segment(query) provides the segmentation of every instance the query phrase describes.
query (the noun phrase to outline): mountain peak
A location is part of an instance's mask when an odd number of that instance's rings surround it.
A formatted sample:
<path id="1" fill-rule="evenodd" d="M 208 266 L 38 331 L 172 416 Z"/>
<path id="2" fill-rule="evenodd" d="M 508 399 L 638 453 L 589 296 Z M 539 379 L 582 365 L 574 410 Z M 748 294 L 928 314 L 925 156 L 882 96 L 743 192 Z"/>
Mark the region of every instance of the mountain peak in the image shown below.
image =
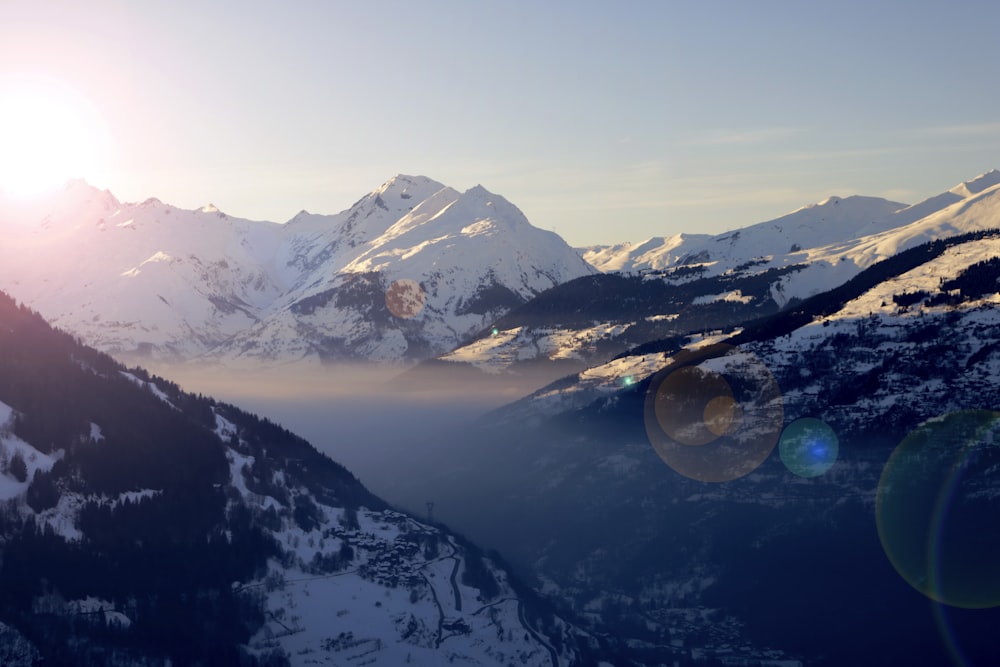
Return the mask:
<path id="1" fill-rule="evenodd" d="M 97 189 L 92 186 L 83 178 L 69 178 L 63 183 L 62 189 L 67 191 L 75 189 Z"/>
<path id="2" fill-rule="evenodd" d="M 425 176 L 415 175 L 398 174 L 388 180 L 372 193 L 376 195 L 396 194 L 404 199 L 410 199 L 414 194 L 415 189 L 421 192 L 428 190 L 436 191 L 446 186 Z"/>
<path id="3" fill-rule="evenodd" d="M 480 184 L 478 184 L 473 187 L 467 190 L 465 194 L 472 196 L 482 197 L 483 196 L 493 196 L 485 187 Z"/>
<path id="4" fill-rule="evenodd" d="M 460 195 L 456 204 L 456 211 L 462 211 L 463 215 L 483 219 L 489 219 L 496 223 L 502 223 L 510 229 L 514 229 L 531 225 L 522 211 L 516 206 L 502 196 L 491 192 L 481 185 L 477 184 Z"/>
<path id="5" fill-rule="evenodd" d="M 979 193 L 988 188 L 1000 184 L 1000 170 L 992 169 L 968 181 L 966 181 L 956 186 L 948 191 L 964 198 Z"/>

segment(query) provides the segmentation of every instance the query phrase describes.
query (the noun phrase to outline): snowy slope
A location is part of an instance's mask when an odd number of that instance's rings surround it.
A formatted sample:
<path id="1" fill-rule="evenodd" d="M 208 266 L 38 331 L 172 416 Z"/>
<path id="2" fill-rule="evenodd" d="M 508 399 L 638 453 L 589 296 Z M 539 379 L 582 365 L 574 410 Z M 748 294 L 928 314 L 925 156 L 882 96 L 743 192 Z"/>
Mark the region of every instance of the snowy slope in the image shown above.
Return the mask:
<path id="1" fill-rule="evenodd" d="M 666 238 L 658 237 L 633 246 L 628 244 L 584 252 L 583 257 L 603 271 L 614 270 L 636 271 L 661 270 L 684 264 L 706 264 L 715 272 L 721 272 L 757 258 L 781 256 L 802 248 L 811 248 L 854 238 L 882 229 L 886 219 L 907 205 L 879 198 L 856 196 L 842 198 L 834 196 L 818 203 L 806 206 L 776 219 L 716 235 L 680 235 Z"/>
<path id="2" fill-rule="evenodd" d="M 11 407 L 0 401 L 0 500 L 8 500 L 24 493 L 28 487 L 37 470 L 49 471 L 57 458 L 44 453 L 36 449 L 13 434 L 12 427 L 15 412 Z M 18 475 L 10 470 L 11 460 L 18 456 L 25 464 L 24 480 L 18 479 Z"/>
<path id="3" fill-rule="evenodd" d="M 187 211 L 151 199 L 139 204 L 121 204 L 111 195 L 76 180 L 31 211 L 11 211 L 8 206 L 0 209 L 12 232 L 0 252 L 0 286 L 19 299 L 35 307 L 57 325 L 112 353 L 154 351 L 166 358 L 191 356 L 223 341 L 258 318 L 262 309 L 284 290 L 273 272 L 272 252 L 280 226 L 230 218 L 213 207 Z"/>
<path id="4" fill-rule="evenodd" d="M 999 261 L 1000 241 L 992 230 L 1000 230 L 1000 187 L 993 186 L 915 225 L 867 238 L 858 246 L 867 266 L 936 237 L 981 231 L 983 237 L 955 243 L 901 274 L 879 282 L 827 314 L 814 316 L 794 329 L 774 338 L 759 334 L 741 335 L 742 329 L 708 336 L 690 335 L 670 353 L 635 352 L 566 377 L 496 412 L 496 418 L 524 422 L 578 409 L 628 390 L 671 364 L 680 350 L 734 340 L 760 357 L 782 385 L 788 414 L 824 413 L 842 424 L 880 424 L 885 412 L 894 406 L 919 411 L 922 420 L 944 411 L 972 407 L 993 408 L 997 393 L 996 378 L 1000 372 L 1000 282 L 988 276 L 981 293 L 963 294 L 955 281 L 974 268 Z M 868 375 L 875 388 L 859 386 L 858 378 Z M 810 366 L 823 366 L 823 373 L 810 372 Z"/>
<path id="5" fill-rule="evenodd" d="M 50 320 L 104 350 L 123 356 L 180 361 L 206 356 L 217 361 L 248 358 L 254 363 L 303 359 L 416 360 L 448 350 L 510 308 L 552 285 L 594 271 L 555 234 L 534 228 L 512 204 L 478 186 L 463 194 L 425 177 L 396 176 L 340 214 L 326 216 L 302 212 L 285 224 L 231 218 L 211 205 L 195 210 L 181 210 L 153 199 L 137 204 L 121 203 L 112 195 L 75 180 L 49 197 L 29 203 L 0 198 L 0 216 L 11 233 L 0 251 L 0 287 L 38 310 Z M 415 300 L 410 311 L 393 313 L 386 296 L 401 279 L 401 298 Z"/>
<path id="6" fill-rule="evenodd" d="M 698 235 L 679 234 L 669 237 L 653 237 L 637 244 L 627 242 L 604 246 L 593 246 L 579 249 L 581 256 L 589 263 L 602 272 L 617 271 L 633 272 L 645 270 L 661 270 L 674 266 L 686 252 L 685 247 L 711 239 L 710 234 Z"/>
<path id="7" fill-rule="evenodd" d="M 787 261 L 799 261 L 806 264 L 806 268 L 792 277 L 786 277 L 774 287 L 775 298 L 782 304 L 792 297 L 804 298 L 846 281 L 863 269 L 907 249 L 932 240 L 969 232 L 1000 227 L 1000 172 L 992 171 L 974 180 L 956 187 L 950 193 L 969 191 L 969 195 L 904 225 L 893 225 L 897 218 L 906 221 L 913 215 L 905 208 L 890 218 L 883 231 L 838 243 L 810 248 L 790 256 Z M 947 200 L 938 196 L 935 206 Z M 918 204 L 920 214 L 925 210 Z"/>
<path id="8" fill-rule="evenodd" d="M 391 181 L 374 200 L 365 200 L 357 211 L 405 213 L 372 240 L 362 241 L 349 234 L 325 243 L 332 258 L 345 257 L 344 246 L 352 247 L 351 260 L 342 265 L 335 259 L 327 264 L 306 260 L 310 275 L 301 288 L 282 297 L 270 314 L 209 355 L 214 359 L 256 363 L 317 355 L 321 358 L 387 361 L 417 360 L 446 352 L 511 309 L 550 287 L 593 271 L 555 234 L 532 227 L 516 206 L 478 186 L 462 194 L 444 187 L 415 205 L 396 181 Z M 412 302 L 410 310 L 394 312 L 387 298 L 394 285 L 405 285 Z"/>

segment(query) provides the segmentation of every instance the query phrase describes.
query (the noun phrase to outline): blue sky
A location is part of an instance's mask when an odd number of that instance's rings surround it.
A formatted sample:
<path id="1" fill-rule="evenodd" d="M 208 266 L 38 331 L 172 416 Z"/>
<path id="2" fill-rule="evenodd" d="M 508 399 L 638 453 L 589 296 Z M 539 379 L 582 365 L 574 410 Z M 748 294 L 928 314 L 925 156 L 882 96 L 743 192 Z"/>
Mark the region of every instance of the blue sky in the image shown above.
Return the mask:
<path id="1" fill-rule="evenodd" d="M 631 240 L 683 232 L 718 232 L 768 219 L 831 195 L 866 194 L 913 202 L 1000 165 L 1000 64 L 996 52 L 1000 2 L 748 2 L 375 1 L 357 2 L 26 2 L 7 0 L 0 5 L 0 87 L 30 76 L 56 80 L 87 101 L 88 114 L 99 119 L 106 158 L 90 173 L 77 174 L 129 201 L 153 196 L 187 208 L 211 202 L 235 216 L 285 221 L 302 208 L 321 213 L 338 212 L 396 173 L 424 174 L 461 190 L 480 183 L 517 204 L 535 225 L 555 230 L 574 245 Z"/>

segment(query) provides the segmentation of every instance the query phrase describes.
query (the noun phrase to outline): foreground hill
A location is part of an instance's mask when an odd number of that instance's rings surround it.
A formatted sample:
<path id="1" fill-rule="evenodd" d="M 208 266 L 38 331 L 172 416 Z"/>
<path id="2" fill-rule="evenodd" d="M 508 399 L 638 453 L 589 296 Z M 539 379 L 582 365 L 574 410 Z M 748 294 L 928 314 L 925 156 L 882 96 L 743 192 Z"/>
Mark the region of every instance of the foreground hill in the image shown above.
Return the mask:
<path id="1" fill-rule="evenodd" d="M 184 393 L 170 383 L 122 365 L 48 326 L 39 316 L 0 293 L 0 633 L 4 665 L 59 664 L 168 665 L 397 664 L 577 664 L 616 654 L 608 641 L 585 636 L 514 579 L 502 563 L 446 529 L 394 510 L 364 488 L 349 472 L 282 428 L 212 399 Z"/>

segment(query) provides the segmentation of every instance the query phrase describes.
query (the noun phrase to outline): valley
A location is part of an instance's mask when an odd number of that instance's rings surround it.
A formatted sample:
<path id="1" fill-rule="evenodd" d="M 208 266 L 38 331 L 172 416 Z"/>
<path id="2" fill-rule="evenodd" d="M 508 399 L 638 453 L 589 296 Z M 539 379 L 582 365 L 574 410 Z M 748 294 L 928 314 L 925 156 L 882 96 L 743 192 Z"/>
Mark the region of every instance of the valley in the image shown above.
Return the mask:
<path id="1" fill-rule="evenodd" d="M 186 550 L 203 540 L 221 554 L 244 539 L 255 545 L 237 572 L 222 567 L 189 598 L 242 607 L 225 654 L 264 664 L 395 664 L 444 658 L 478 664 L 878 665 L 888 659 L 944 661 L 957 650 L 975 659 L 997 650 L 988 628 L 998 620 L 994 599 L 974 610 L 920 582 L 942 576 L 963 591 L 965 570 L 987 585 L 998 571 L 979 562 L 998 547 L 992 533 L 970 537 L 996 517 L 994 429 L 1000 372 L 1000 269 L 1000 172 L 992 171 L 914 205 L 868 197 L 834 197 L 766 222 L 714 236 L 697 234 L 574 251 L 555 235 L 534 229 L 512 204 L 480 187 L 461 194 L 426 177 L 396 176 L 339 215 L 300 214 L 284 225 L 230 219 L 212 208 L 186 212 L 155 201 L 133 206 L 77 182 L 31 213 L 20 211 L 18 241 L 7 248 L 0 286 L 26 306 L 9 305 L 8 379 L 2 475 L 8 564 L 43 541 L 58 558 L 132 553 L 123 525 L 143 513 L 168 512 Z M 108 630 L 120 656 L 168 655 L 155 621 L 175 602 L 136 579 L 129 590 L 77 585 L 68 571 L 47 585 L 24 584 L 2 619 L 32 645 L 68 646 L 82 637 L 96 656 L 104 628 L 44 631 L 35 617 L 41 599 L 63 617 L 85 607 L 150 629 L 137 649 L 128 629 Z M 75 397 L 107 383 L 157 424 L 198 447 L 173 457 L 174 436 L 154 442 L 135 425 L 120 426 L 111 399 Z M 950 441 L 963 456 L 951 477 L 919 476 L 933 467 L 918 446 L 908 483 L 892 477 L 903 442 Z M 187 465 L 199 470 L 196 497 L 213 509 L 210 522 L 184 528 Z M 909 563 L 906 530 L 924 530 L 947 560 Z M 934 502 L 926 515 L 884 510 L 907 484 Z M 826 438 L 802 444 L 791 436 L 801 419 L 821 424 Z M 62 347 L 29 355 L 31 330 Z M 171 461 L 161 472 L 128 448 L 141 441 L 152 461 Z M 27 305 L 73 335 L 49 334 Z M 55 428 L 38 417 L 68 409 Z M 79 388 L 56 391 L 66 373 Z M 37 380 L 14 381 L 28 368 Z"/>

